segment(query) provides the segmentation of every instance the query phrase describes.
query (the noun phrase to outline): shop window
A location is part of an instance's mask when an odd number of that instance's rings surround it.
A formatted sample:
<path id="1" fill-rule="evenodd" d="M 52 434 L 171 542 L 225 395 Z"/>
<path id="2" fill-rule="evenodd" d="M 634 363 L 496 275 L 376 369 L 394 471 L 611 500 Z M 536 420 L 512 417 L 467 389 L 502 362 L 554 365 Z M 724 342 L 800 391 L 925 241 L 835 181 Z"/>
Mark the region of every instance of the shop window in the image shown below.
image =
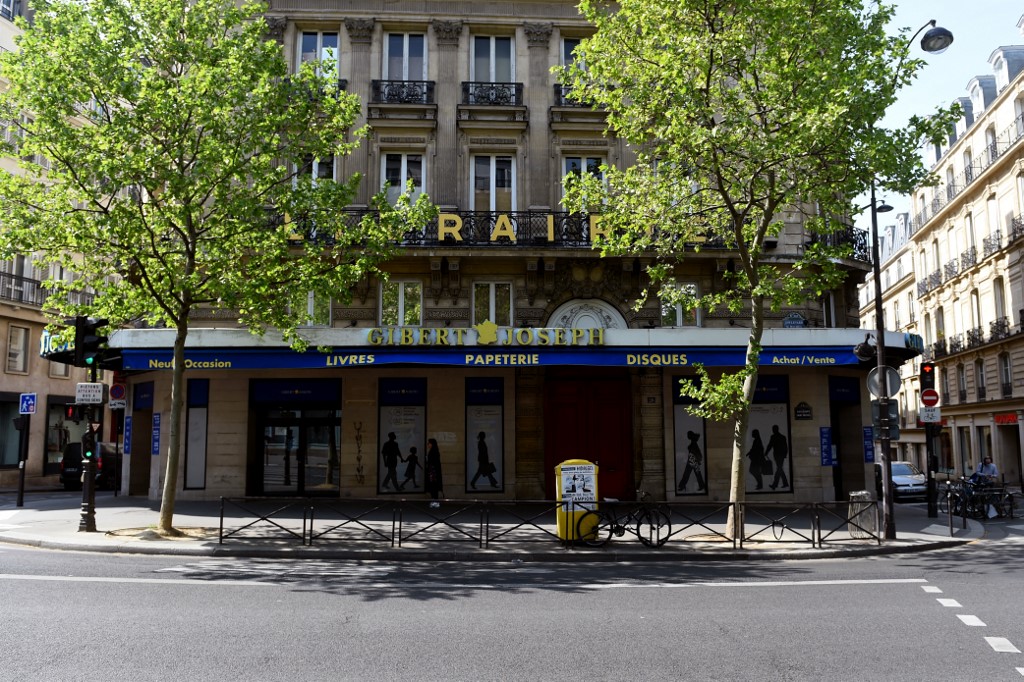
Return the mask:
<path id="1" fill-rule="evenodd" d="M 512 326 L 512 283 L 494 282 L 476 282 L 473 289 L 474 323 L 478 324 L 486 320 L 490 321 L 500 326 Z"/>
<path id="2" fill-rule="evenodd" d="M 18 466 L 19 456 L 19 433 L 14 426 L 14 419 L 19 416 L 19 403 L 15 401 L 2 401 L 0 405 L 0 468 L 10 468 Z"/>
<path id="3" fill-rule="evenodd" d="M 385 45 L 384 72 L 382 76 L 384 80 L 412 80 L 417 81 L 426 79 L 426 52 L 424 34 L 389 33 L 386 38 Z"/>
<path id="4" fill-rule="evenodd" d="M 516 202 L 515 191 L 515 164 L 512 156 L 475 155 L 473 162 L 473 211 L 513 211 Z"/>
<path id="5" fill-rule="evenodd" d="M 391 280 L 382 284 L 381 291 L 381 325 L 418 326 L 422 325 L 422 286 L 420 282 L 414 281 Z"/>
<path id="6" fill-rule="evenodd" d="M 693 305 L 699 295 L 698 285 L 693 282 L 680 282 L 676 281 L 665 285 L 662 290 L 663 299 L 661 305 L 661 327 L 687 327 L 700 326 L 701 320 L 700 310 Z"/>
<path id="7" fill-rule="evenodd" d="M 9 327 L 8 344 L 8 349 L 6 367 L 6 372 L 16 374 L 28 374 L 28 356 L 27 352 L 29 343 L 29 329 L 22 327 L 12 325 Z"/>
<path id="8" fill-rule="evenodd" d="M 414 202 L 424 191 L 423 160 L 422 154 L 390 153 L 383 154 L 381 173 L 381 180 L 386 189 L 388 204 L 395 205 L 409 183 L 413 183 L 409 199 Z"/>

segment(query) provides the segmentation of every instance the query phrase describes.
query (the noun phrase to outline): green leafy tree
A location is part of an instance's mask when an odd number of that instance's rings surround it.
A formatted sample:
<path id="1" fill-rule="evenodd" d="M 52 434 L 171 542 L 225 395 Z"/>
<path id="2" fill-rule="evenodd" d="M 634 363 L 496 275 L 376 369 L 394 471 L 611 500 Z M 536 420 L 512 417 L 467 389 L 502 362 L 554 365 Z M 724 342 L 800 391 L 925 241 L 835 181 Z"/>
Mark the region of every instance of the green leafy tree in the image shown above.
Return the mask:
<path id="1" fill-rule="evenodd" d="M 594 35 L 582 42 L 562 76 L 577 100 L 597 106 L 607 113 L 607 133 L 626 141 L 637 159 L 625 168 L 604 167 L 602 179 L 588 174 L 567 178 L 569 205 L 576 210 L 599 209 L 611 236 L 601 241 L 604 254 L 648 253 L 658 256 L 650 275 L 663 300 L 750 317 L 745 367 L 713 380 L 703 368 L 682 390 L 700 403 L 693 411 L 710 419 L 734 422 L 730 500 L 744 499 L 744 449 L 750 405 L 755 391 L 765 312 L 820 296 L 840 285 L 845 273 L 839 263 L 851 254 L 832 233 L 847 228 L 839 217 L 853 214 L 852 198 L 863 194 L 874 177 L 881 186 L 906 191 L 928 178 L 916 151 L 924 136 L 936 137 L 951 123 L 949 112 L 929 119 L 913 119 L 904 127 L 890 130 L 878 125 L 883 113 L 924 62 L 910 58 L 907 30 L 892 38 L 885 31 L 893 6 L 856 0 L 640 0 L 582 0 L 579 10 L 597 27 Z M 724 291 L 701 294 L 671 284 L 673 267 L 709 244 L 729 252 L 737 264 Z M 798 212 L 812 243 L 802 254 L 765 257 L 765 240 L 780 236 L 783 210 Z M 730 533 L 738 532 L 731 518 Z"/>
<path id="2" fill-rule="evenodd" d="M 79 275 L 74 281 L 52 281 L 48 305 L 58 316 L 85 315 L 108 318 L 112 324 L 137 323 L 175 328 L 170 426 L 159 530 L 171 533 L 181 442 L 185 347 L 190 317 L 200 306 L 230 311 L 255 334 L 272 327 L 299 350 L 306 345 L 297 329 L 323 312 L 305 301 L 345 300 L 354 282 L 377 271 L 399 233 L 428 221 L 435 211 L 424 198 L 411 205 L 407 196 L 391 207 L 378 194 L 371 213 L 359 220 L 347 212 L 360 178 L 337 182 L 312 168 L 330 169 L 359 143 L 364 131 L 352 129 L 360 108 L 359 98 L 340 90 L 333 61 L 304 64 L 299 73 L 290 73 L 280 45 L 268 37 L 262 4 L 224 0 L 38 0 L 32 25 L 23 24 L 17 51 L 1 55 L 0 76 L 9 86 L 0 95 L 0 117 L 19 123 L 20 174 L 0 173 L 0 252 L 33 254 L 41 264 L 56 264 Z"/>

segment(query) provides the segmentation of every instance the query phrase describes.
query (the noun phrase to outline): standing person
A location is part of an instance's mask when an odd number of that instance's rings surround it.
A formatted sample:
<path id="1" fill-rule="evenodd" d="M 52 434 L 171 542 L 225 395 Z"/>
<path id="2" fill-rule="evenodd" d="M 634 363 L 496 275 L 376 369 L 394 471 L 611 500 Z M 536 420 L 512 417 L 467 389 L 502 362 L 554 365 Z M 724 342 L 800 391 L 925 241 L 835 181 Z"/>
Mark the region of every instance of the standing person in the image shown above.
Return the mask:
<path id="1" fill-rule="evenodd" d="M 685 491 L 690 475 L 695 473 L 698 487 L 696 492 L 706 492 L 706 482 L 702 473 L 703 455 L 698 442 L 700 434 L 692 431 L 688 431 L 687 436 L 690 442 L 687 449 L 688 455 L 687 463 L 677 489 L 681 492 Z"/>
<path id="2" fill-rule="evenodd" d="M 486 476 L 491 484 L 492 488 L 498 488 L 499 486 L 494 476 L 495 466 L 490 462 L 487 445 L 485 441 L 486 433 L 482 431 L 478 433 L 478 456 L 477 454 L 478 468 L 470 484 L 475 491 L 477 480 L 482 476 Z"/>
<path id="3" fill-rule="evenodd" d="M 431 437 L 428 441 L 428 448 L 425 459 L 424 473 L 425 475 L 425 490 L 432 497 L 431 507 L 439 507 L 437 500 L 440 492 L 443 496 L 443 484 L 441 462 L 439 451 L 436 440 Z"/>
<path id="4" fill-rule="evenodd" d="M 783 468 L 784 461 L 788 455 L 788 442 L 785 436 L 781 434 L 778 425 L 772 425 L 772 435 L 771 435 L 765 451 L 766 459 L 770 452 L 776 465 L 773 480 L 769 487 L 774 490 L 780 485 L 780 477 L 781 479 L 781 486 L 785 488 L 789 487 L 789 480 Z"/>
<path id="5" fill-rule="evenodd" d="M 396 441 L 396 436 L 394 432 L 388 432 L 388 440 L 382 447 L 381 453 L 384 467 L 386 468 L 387 473 L 381 485 L 382 489 L 387 489 L 390 481 L 396 491 L 401 489 L 397 477 L 397 466 L 401 457 L 400 449 Z"/>
<path id="6" fill-rule="evenodd" d="M 398 490 L 404 490 L 404 486 L 411 481 L 414 488 L 417 487 L 415 477 L 417 469 L 421 468 L 418 461 L 417 448 L 413 445 L 404 461 L 406 464 L 404 475 L 404 480 Z"/>
<path id="7" fill-rule="evenodd" d="M 751 431 L 753 442 L 746 456 L 750 460 L 749 469 L 750 474 L 754 477 L 756 484 L 755 490 L 761 490 L 763 487 L 762 469 L 765 457 L 763 444 L 758 430 L 755 429 Z"/>

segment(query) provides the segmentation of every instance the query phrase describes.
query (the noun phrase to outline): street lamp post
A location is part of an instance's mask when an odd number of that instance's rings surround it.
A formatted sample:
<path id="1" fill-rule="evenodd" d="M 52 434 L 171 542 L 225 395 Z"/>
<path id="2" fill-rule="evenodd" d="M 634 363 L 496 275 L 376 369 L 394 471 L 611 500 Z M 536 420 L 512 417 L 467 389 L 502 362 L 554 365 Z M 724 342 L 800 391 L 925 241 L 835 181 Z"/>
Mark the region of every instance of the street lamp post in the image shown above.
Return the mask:
<path id="1" fill-rule="evenodd" d="M 879 387 L 878 407 L 879 411 L 879 445 L 884 464 L 884 472 L 882 484 L 883 506 L 883 530 L 885 539 L 896 539 L 892 483 L 891 442 L 891 425 L 889 415 L 888 369 L 885 360 L 885 331 L 881 276 L 880 272 L 881 256 L 879 249 L 878 224 L 877 214 L 893 210 L 891 206 L 877 203 L 875 181 L 872 177 L 870 191 L 871 223 L 873 258 L 872 271 L 874 282 L 874 305 L 876 320 L 876 356 Z M 929 29 L 922 38 L 920 44 L 922 50 L 932 54 L 943 53 L 953 41 L 953 35 L 949 30 L 937 26 L 934 18 L 919 28 L 908 42 L 912 43 L 925 29 Z M 899 75 L 902 62 L 896 66 L 895 78 Z"/>

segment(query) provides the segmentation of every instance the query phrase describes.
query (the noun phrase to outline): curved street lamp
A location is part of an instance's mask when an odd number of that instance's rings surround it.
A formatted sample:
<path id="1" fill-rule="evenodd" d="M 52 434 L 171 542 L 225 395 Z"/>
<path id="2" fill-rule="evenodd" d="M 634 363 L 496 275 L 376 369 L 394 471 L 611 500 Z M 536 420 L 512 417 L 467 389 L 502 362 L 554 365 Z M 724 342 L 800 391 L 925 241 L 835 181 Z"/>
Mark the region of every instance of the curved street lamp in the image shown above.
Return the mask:
<path id="1" fill-rule="evenodd" d="M 882 483 L 883 505 L 883 523 L 885 539 L 896 539 L 892 482 L 891 442 L 888 379 L 885 357 L 885 329 L 880 267 L 881 255 L 879 251 L 878 222 L 877 214 L 892 211 L 892 207 L 876 199 L 875 183 L 873 177 L 870 189 L 871 221 L 873 258 L 872 271 L 874 282 L 874 304 L 876 320 L 876 357 L 879 381 L 879 449 L 884 462 L 884 474 Z M 910 38 L 910 43 L 927 28 L 931 27 L 922 37 L 920 45 L 925 52 L 936 54 L 944 52 L 953 42 L 953 33 L 942 27 L 938 27 L 934 19 L 922 25 Z M 898 78 L 902 62 L 897 67 L 894 78 Z"/>

